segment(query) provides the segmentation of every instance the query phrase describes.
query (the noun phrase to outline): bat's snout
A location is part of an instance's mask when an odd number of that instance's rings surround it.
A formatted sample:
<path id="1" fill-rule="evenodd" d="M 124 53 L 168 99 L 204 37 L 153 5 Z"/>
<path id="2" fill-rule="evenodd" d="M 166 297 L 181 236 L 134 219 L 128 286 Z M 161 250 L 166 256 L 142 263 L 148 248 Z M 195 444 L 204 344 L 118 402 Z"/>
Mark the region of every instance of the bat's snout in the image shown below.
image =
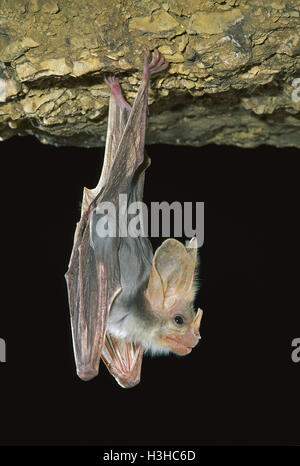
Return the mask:
<path id="1" fill-rule="evenodd" d="M 81 380 L 86 381 L 88 381 L 92 379 L 98 375 L 98 370 L 90 366 L 85 366 L 77 369 L 77 374 Z"/>

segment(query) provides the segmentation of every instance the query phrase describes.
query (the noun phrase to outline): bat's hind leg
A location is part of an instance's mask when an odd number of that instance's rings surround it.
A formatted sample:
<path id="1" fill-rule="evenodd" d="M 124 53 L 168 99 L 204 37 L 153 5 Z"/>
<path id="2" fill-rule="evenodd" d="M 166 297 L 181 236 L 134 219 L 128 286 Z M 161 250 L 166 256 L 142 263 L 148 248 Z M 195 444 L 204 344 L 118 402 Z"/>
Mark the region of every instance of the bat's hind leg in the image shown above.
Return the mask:
<path id="1" fill-rule="evenodd" d="M 155 49 L 152 57 L 152 61 L 149 63 L 150 52 L 148 48 L 145 53 L 145 56 L 143 72 L 143 78 L 147 80 L 149 80 L 152 74 L 157 73 L 164 70 L 168 67 L 168 63 L 165 63 L 164 58 L 160 52 L 156 49 Z"/>
<path id="2" fill-rule="evenodd" d="M 126 108 L 129 112 L 131 109 L 131 107 L 125 99 L 122 93 L 121 86 L 120 88 L 118 76 L 110 75 L 104 78 L 104 80 L 110 89 L 111 93 L 114 97 L 118 106 L 122 107 L 120 108 Z"/>

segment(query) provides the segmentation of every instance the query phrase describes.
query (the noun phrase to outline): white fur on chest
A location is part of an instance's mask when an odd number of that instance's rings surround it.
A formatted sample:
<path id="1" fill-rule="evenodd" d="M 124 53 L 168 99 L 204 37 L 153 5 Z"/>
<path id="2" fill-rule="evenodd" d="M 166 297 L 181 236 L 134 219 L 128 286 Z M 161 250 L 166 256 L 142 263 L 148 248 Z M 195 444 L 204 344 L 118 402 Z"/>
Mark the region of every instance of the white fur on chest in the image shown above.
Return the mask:
<path id="1" fill-rule="evenodd" d="M 167 354 L 171 351 L 166 347 L 160 344 L 158 338 L 158 329 L 154 326 L 150 326 L 140 318 L 137 317 L 134 313 L 127 310 L 117 309 L 113 308 L 110 313 L 107 330 L 112 335 L 117 338 L 124 339 L 132 342 L 141 344 L 145 352 L 149 353 L 153 356 L 158 355 Z"/>

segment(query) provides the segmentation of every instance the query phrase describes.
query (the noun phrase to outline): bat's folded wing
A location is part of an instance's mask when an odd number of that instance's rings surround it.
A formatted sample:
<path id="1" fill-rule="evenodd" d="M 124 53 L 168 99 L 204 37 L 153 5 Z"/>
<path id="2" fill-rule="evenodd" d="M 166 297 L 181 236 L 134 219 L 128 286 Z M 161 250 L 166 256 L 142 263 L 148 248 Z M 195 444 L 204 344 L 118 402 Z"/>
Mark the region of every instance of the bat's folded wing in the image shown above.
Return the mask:
<path id="1" fill-rule="evenodd" d="M 101 357 L 107 368 L 119 384 L 124 388 L 130 388 L 136 385 L 140 382 L 141 368 L 142 364 L 143 352 L 141 345 L 130 342 L 123 339 L 118 339 L 109 334 L 107 334 Z"/>
<path id="2" fill-rule="evenodd" d="M 132 109 L 124 100 L 116 78 L 111 77 L 107 81 L 111 91 L 108 133 L 103 169 L 98 185 L 92 190 L 85 189 L 82 204 L 81 219 L 76 229 L 73 248 L 69 266 L 66 276 L 70 309 L 74 351 L 78 376 L 84 380 L 89 380 L 97 375 L 101 356 L 109 370 L 123 387 L 129 387 L 138 383 L 141 369 L 142 349 L 133 343 L 116 339 L 106 333 L 108 318 L 114 300 L 121 291 L 120 267 L 118 254 L 121 238 L 117 237 L 104 238 L 98 236 L 97 229 L 100 203 L 108 202 L 115 207 L 119 205 L 119 194 L 125 194 L 141 201 L 142 195 L 145 169 L 149 164 L 144 152 L 148 86 L 151 74 L 167 68 L 158 51 L 154 52 L 152 62 L 148 64 L 149 50 L 146 54 L 142 81 Z M 122 226 L 127 225 L 127 217 L 119 219 Z"/>
<path id="3" fill-rule="evenodd" d="M 100 358 L 104 344 L 108 317 L 112 302 L 121 290 L 118 274 L 117 254 L 105 255 L 106 259 L 100 258 L 90 239 L 90 227 L 87 215 L 83 215 L 77 227 L 75 241 L 68 270 L 66 274 L 71 320 L 73 343 L 77 372 L 78 376 L 84 380 L 90 380 L 98 374 Z M 119 247 L 111 244 L 111 247 Z"/>

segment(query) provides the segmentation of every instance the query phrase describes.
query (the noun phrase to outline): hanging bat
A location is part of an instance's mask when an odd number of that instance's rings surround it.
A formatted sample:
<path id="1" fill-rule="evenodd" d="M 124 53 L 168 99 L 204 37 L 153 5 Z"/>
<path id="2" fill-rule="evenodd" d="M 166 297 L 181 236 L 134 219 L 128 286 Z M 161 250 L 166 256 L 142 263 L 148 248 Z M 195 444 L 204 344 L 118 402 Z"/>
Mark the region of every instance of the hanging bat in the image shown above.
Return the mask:
<path id="1" fill-rule="evenodd" d="M 141 84 L 132 108 L 124 99 L 117 78 L 112 75 L 105 80 L 110 89 L 110 96 L 107 137 L 103 167 L 98 185 L 93 189 L 84 188 L 80 222 L 76 226 L 73 248 L 66 277 L 68 292 L 74 352 L 78 376 L 86 382 L 97 375 L 101 359 L 120 385 L 125 388 L 139 384 L 143 353 L 148 352 L 153 355 L 172 353 L 187 355 L 198 342 L 202 309 L 195 314 L 193 305 L 196 289 L 194 277 L 197 263 L 197 241 L 194 237 L 187 247 L 175 239 L 166 239 L 154 254 L 149 239 L 142 236 L 134 237 L 121 235 L 120 230 L 114 235 L 99 235 L 100 207 L 108 202 L 116 206 L 120 227 L 129 225 L 126 210 L 119 208 L 119 195 L 126 195 L 128 207 L 132 202 L 142 201 L 145 171 L 151 162 L 144 149 L 149 80 L 152 74 L 165 70 L 167 66 L 162 55 L 156 49 L 149 64 L 150 51 L 146 52 Z M 108 219 L 108 223 L 114 221 L 116 217 Z"/>

